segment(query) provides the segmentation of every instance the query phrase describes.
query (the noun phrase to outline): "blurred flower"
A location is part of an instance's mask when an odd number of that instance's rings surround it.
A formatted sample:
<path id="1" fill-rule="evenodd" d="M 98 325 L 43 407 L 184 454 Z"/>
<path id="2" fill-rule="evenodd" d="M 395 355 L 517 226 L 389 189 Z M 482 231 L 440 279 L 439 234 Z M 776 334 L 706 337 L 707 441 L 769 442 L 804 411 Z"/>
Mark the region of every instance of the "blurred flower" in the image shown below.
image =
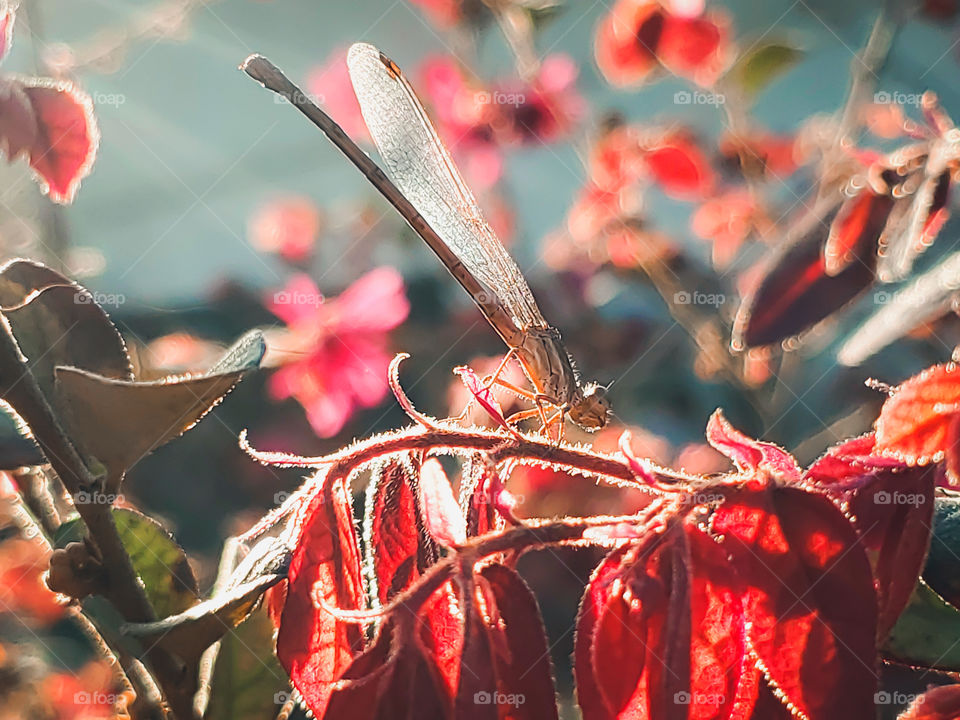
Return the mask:
<path id="1" fill-rule="evenodd" d="M 662 68 L 705 87 L 710 87 L 727 67 L 733 54 L 730 47 L 728 21 L 724 15 L 716 11 L 705 12 L 699 3 L 673 3 L 668 7 L 656 0 L 619 0 L 601 21 L 596 33 L 595 44 L 596 61 L 604 77 L 612 84 L 619 86 L 637 85 L 651 79 L 656 71 Z"/>
<path id="2" fill-rule="evenodd" d="M 429 57 L 421 64 L 419 72 L 421 88 L 432 109 L 439 132 L 446 144 L 457 157 L 471 186 L 482 190 L 490 188 L 500 179 L 503 167 L 502 153 L 498 142 L 494 135 L 495 105 L 490 101 L 492 94 L 468 81 L 457 61 L 451 56 L 438 55 Z"/>
<path id="3" fill-rule="evenodd" d="M 118 686 L 113 670 L 103 661 L 92 661 L 76 672 L 66 672 L 52 673 L 44 678 L 39 689 L 41 695 L 54 711 L 56 720 L 91 720 L 95 718 L 112 718 L 116 719 L 129 717 L 124 708 L 135 699 L 132 692 L 125 692 Z"/>
<path id="4" fill-rule="evenodd" d="M 43 577 L 48 565 L 49 554 L 40 543 L 20 538 L 12 538 L 0 543 L 0 613 L 14 613 L 20 621 L 29 625 L 31 621 L 44 625 L 54 622 L 61 617 L 66 607 L 58 601 L 58 596 L 46 587 Z"/>
<path id="5" fill-rule="evenodd" d="M 725 267 L 736 255 L 742 244 L 755 231 L 763 237 L 774 230 L 774 226 L 758 204 L 757 199 L 749 189 L 739 188 L 727 191 L 708 200 L 698 207 L 691 218 L 691 228 L 694 234 L 712 243 L 712 254 L 714 266 Z"/>
<path id="6" fill-rule="evenodd" d="M 565 54 L 552 54 L 543 59 L 536 77 L 528 86 L 499 85 L 493 98 L 501 97 L 510 100 L 502 109 L 508 123 L 511 137 L 521 143 L 549 143 L 563 138 L 570 132 L 585 112 L 585 102 L 577 92 L 576 85 L 579 69 L 574 60 Z"/>
<path id="7" fill-rule="evenodd" d="M 566 55 L 556 54 L 544 58 L 536 75 L 529 84 L 511 80 L 497 81 L 486 88 L 467 76 L 455 59 L 449 56 L 429 57 L 420 68 L 421 85 L 425 96 L 431 104 L 440 134 L 463 166 L 471 185 L 483 190 L 492 186 L 500 179 L 503 168 L 502 147 L 507 146 L 555 142 L 567 136 L 585 112 L 585 105 L 575 86 L 578 70 L 576 63 Z"/>
<path id="8" fill-rule="evenodd" d="M 308 198 L 300 196 L 288 196 L 270 201 L 260 206 L 249 220 L 248 227 L 248 234 L 251 244 L 260 251 L 276 253 L 290 262 L 301 262 L 308 258 L 321 231 L 322 223 L 322 215 L 314 202 Z"/>
<path id="9" fill-rule="evenodd" d="M 360 107 L 352 86 L 346 61 L 347 48 L 340 48 L 333 51 L 322 64 L 309 72 L 306 82 L 307 91 L 315 103 L 323 108 L 340 127 L 357 142 L 369 141 L 369 134 L 362 116 Z"/>
<path id="10" fill-rule="evenodd" d="M 266 364 L 282 364 L 269 380 L 269 392 L 274 399 L 295 398 L 304 408 L 312 428 L 320 437 L 331 437 L 340 431 L 357 408 L 372 407 L 381 402 L 387 394 L 387 369 L 392 356 L 387 349 L 387 332 L 403 322 L 410 311 L 402 278 L 393 268 L 383 267 L 372 270 L 361 277 L 336 298 L 325 300 L 313 280 L 302 274 L 293 276 L 283 290 L 277 292 L 266 302 L 267 308 L 287 325 L 286 330 L 268 333 L 268 353 Z"/>
<path id="11" fill-rule="evenodd" d="M 645 156 L 645 160 L 653 178 L 668 196 L 679 199 L 694 199 L 703 198 L 711 192 L 715 182 L 715 174 L 706 157 L 690 133 L 681 130 L 666 133 L 649 144 Z"/>
<path id="12" fill-rule="evenodd" d="M 796 138 L 792 136 L 777 135 L 761 131 L 752 131 L 748 134 L 740 134 L 726 133 L 718 142 L 720 155 L 740 170 L 741 176 L 749 178 L 785 178 L 793 174 L 806 159 L 798 146 Z"/>
<path id="13" fill-rule="evenodd" d="M 457 24 L 461 18 L 460 0 L 408 0 L 411 4 L 417 7 L 436 25 L 443 28 L 448 28 Z"/>
<path id="14" fill-rule="evenodd" d="M 155 375 L 163 377 L 173 373 L 180 374 L 207 368 L 214 364 L 223 351 L 223 347 L 217 343 L 202 339 L 185 332 L 178 332 L 159 337 L 150 342 L 146 347 L 145 357 L 140 358 L 140 376 Z"/>

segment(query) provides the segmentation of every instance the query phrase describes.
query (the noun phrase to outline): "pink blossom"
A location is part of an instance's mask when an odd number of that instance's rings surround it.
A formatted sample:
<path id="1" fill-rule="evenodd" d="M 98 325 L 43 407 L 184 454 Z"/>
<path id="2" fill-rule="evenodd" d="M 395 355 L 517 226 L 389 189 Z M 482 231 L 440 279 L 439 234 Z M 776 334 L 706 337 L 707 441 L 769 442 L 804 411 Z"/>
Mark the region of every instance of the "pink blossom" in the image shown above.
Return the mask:
<path id="1" fill-rule="evenodd" d="M 322 221 L 321 213 L 314 202 L 308 198 L 299 196 L 289 196 L 270 201 L 262 205 L 255 211 L 248 224 L 248 234 L 251 244 L 260 251 L 276 253 L 290 262 L 301 262 L 309 256 L 321 231 Z"/>
<path id="2" fill-rule="evenodd" d="M 313 430 L 321 437 L 332 437 L 339 432 L 356 409 L 372 407 L 380 403 L 387 395 L 387 369 L 392 356 L 387 347 L 387 332 L 403 322 L 410 311 L 402 278 L 393 268 L 381 267 L 368 272 L 336 298 L 325 300 L 313 280 L 302 274 L 293 276 L 283 290 L 276 293 L 266 302 L 267 308 L 286 324 L 286 329 L 267 337 L 271 350 L 266 363 L 282 364 L 269 380 L 270 396 L 278 400 L 293 397 L 303 406 Z"/>
<path id="3" fill-rule="evenodd" d="M 361 110 L 352 86 L 346 61 L 347 49 L 341 48 L 331 53 L 321 65 L 310 71 L 306 82 L 307 92 L 312 96 L 312 100 L 326 111 L 355 141 L 369 141 L 369 135 L 361 114 Z"/>

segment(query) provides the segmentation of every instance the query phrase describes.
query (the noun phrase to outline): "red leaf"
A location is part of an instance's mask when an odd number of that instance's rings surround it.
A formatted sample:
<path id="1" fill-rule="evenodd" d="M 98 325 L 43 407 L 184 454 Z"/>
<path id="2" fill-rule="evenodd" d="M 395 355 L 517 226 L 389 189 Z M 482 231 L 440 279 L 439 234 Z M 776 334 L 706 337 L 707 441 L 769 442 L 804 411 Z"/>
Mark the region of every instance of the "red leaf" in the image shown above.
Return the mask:
<path id="1" fill-rule="evenodd" d="M 949 363 L 931 367 L 901 384 L 885 402 L 875 425 L 877 449 L 910 465 L 923 465 L 943 460 L 952 442 L 951 427 L 955 416 L 960 409 L 960 373 L 956 364 Z"/>
<path id="2" fill-rule="evenodd" d="M 427 529 L 431 536 L 440 543 L 446 546 L 463 545 L 466 541 L 466 523 L 455 497 L 450 483 L 439 461 L 434 458 L 429 458 L 422 463 L 419 482 L 422 515 Z"/>
<path id="3" fill-rule="evenodd" d="M 511 429 L 506 422 L 501 405 L 489 386 L 485 386 L 473 370 L 465 366 L 459 366 L 453 370 L 461 379 L 474 398 L 501 427 Z"/>
<path id="4" fill-rule="evenodd" d="M 769 486 L 763 490 L 737 490 L 714 512 L 711 527 L 729 556 L 730 561 L 744 587 L 745 614 L 750 625 L 749 642 L 770 681 L 782 695 L 782 699 L 811 720 L 874 719 L 874 706 L 877 614 L 876 599 L 869 562 L 850 523 L 828 498 L 798 488 Z"/>
<path id="5" fill-rule="evenodd" d="M 755 675 L 743 675 L 747 666 L 746 621 L 733 572 L 718 544 L 691 522 L 675 528 L 670 535 L 643 540 L 625 552 L 616 551 L 608 559 L 616 562 L 615 566 L 607 565 L 607 576 L 596 575 L 587 591 L 596 621 L 592 630 L 592 648 L 589 654 L 581 650 L 581 644 L 590 642 L 583 624 L 577 630 L 577 681 L 597 694 L 590 708 L 581 701 L 585 718 L 676 718 L 710 720 L 730 717 L 736 701 L 746 710 L 743 700 L 756 694 L 740 688 L 743 681 L 757 682 Z"/>
<path id="6" fill-rule="evenodd" d="M 904 714 L 900 715 L 898 720 L 956 720 L 960 715 L 960 685 L 954 684 L 934 688 L 917 697 Z"/>
<path id="7" fill-rule="evenodd" d="M 844 201 L 830 227 L 829 234 L 824 249 L 825 271 L 830 276 L 836 275 L 857 259 L 858 250 L 861 246 L 862 235 L 871 227 L 871 218 L 875 205 L 876 195 L 869 190 L 863 190 L 855 196 Z"/>
<path id="8" fill-rule="evenodd" d="M 892 207 L 892 200 L 887 196 L 871 194 L 869 218 L 853 243 L 851 234 L 843 245 L 857 257 L 833 276 L 827 272 L 824 248 L 828 237 L 828 230 L 838 212 L 838 207 L 821 207 L 806 214 L 791 230 L 781 247 L 765 264 L 761 281 L 755 291 L 741 304 L 734 323 L 733 346 L 739 349 L 779 343 L 808 329 L 845 305 L 874 282 L 879 237 Z"/>
<path id="9" fill-rule="evenodd" d="M 585 590 L 580 606 L 577 619 L 574 658 L 574 670 L 577 700 L 584 720 L 605 720 L 611 717 L 603 700 L 595 672 L 593 650 L 599 619 L 613 590 L 612 586 L 621 573 L 621 563 L 630 546 L 625 546 L 614 550 L 596 567 Z"/>
<path id="10" fill-rule="evenodd" d="M 405 589 L 419 575 L 417 561 L 419 542 L 417 529 L 415 499 L 410 486 L 410 479 L 414 474 L 408 460 L 398 459 L 390 462 L 376 472 L 371 488 L 372 496 L 368 512 L 370 552 L 376 584 L 377 597 L 382 604 L 386 604 L 395 595 Z"/>
<path id="11" fill-rule="evenodd" d="M 923 568 L 930 542 L 934 504 L 935 472 L 926 468 L 908 468 L 888 458 L 871 454 L 874 436 L 869 435 L 842 443 L 832 449 L 808 470 L 805 479 L 818 485 L 829 495 L 849 509 L 854 526 L 861 535 L 865 548 L 870 550 L 879 604 L 878 639 L 883 640 L 907 604 Z"/>
<path id="12" fill-rule="evenodd" d="M 488 586 L 497 614 L 496 621 L 487 629 L 502 636 L 492 643 L 495 653 L 498 691 L 508 699 L 507 703 L 501 706 L 501 720 L 555 720 L 558 716 L 551 663 L 546 634 L 535 597 L 520 576 L 513 570 L 503 565 L 495 564 L 484 567 L 480 574 Z M 508 701 L 512 698 L 523 699 L 513 705 Z"/>
<path id="13" fill-rule="evenodd" d="M 297 522 L 300 532 L 288 573 L 289 584 L 277 638 L 277 655 L 306 704 L 316 716 L 322 716 L 335 683 L 351 662 L 363 639 L 358 625 L 339 621 L 322 607 L 322 603 L 343 608 L 358 609 L 364 604 L 360 562 L 349 497 L 342 482 L 331 483 L 323 482 L 320 491 L 298 511 Z"/>
<path id="14" fill-rule="evenodd" d="M 799 480 L 801 473 L 794 458 L 786 451 L 774 444 L 751 439 L 734 428 L 718 409 L 713 413 L 708 422 L 706 432 L 706 439 L 711 446 L 732 460 L 740 471 L 764 470 L 774 476 L 789 481 Z"/>
<path id="15" fill-rule="evenodd" d="M 89 174 L 94 161 L 99 141 L 99 131 L 94 118 L 92 102 L 88 96 L 68 82 L 35 78 L 22 81 L 22 88 L 31 105 L 37 126 L 37 131 L 29 153 L 29 162 L 44 190 L 55 203 L 71 203 L 81 180 Z"/>
<path id="16" fill-rule="evenodd" d="M 440 720 L 450 717 L 449 700 L 433 665 L 428 661 L 405 625 L 397 626 L 388 621 L 380 629 L 374 643 L 345 670 L 342 677 L 345 682 L 339 684 L 331 695 L 324 718 L 331 720 L 418 720 L 425 718 Z"/>
<path id="17" fill-rule="evenodd" d="M 460 669 L 461 657 L 464 645 L 464 630 L 463 613 L 459 605 L 452 582 L 448 581 L 429 598 L 418 614 L 419 633 L 418 638 L 425 657 L 431 658 L 450 697 L 455 697 L 460 679 Z"/>

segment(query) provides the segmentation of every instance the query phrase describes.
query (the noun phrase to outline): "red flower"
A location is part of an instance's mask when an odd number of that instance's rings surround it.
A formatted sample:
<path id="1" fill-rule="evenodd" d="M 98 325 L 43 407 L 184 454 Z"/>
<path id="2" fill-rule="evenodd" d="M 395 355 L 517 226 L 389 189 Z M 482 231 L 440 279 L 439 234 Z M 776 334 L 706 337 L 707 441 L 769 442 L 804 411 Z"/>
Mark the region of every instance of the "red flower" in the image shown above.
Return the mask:
<path id="1" fill-rule="evenodd" d="M 262 252 L 275 252 L 290 262 L 301 262 L 308 257 L 321 231 L 322 219 L 320 211 L 310 199 L 297 195 L 273 200 L 259 207 L 249 221 L 248 233 L 251 244 Z"/>
<path id="2" fill-rule="evenodd" d="M 728 24 L 725 17 L 718 13 L 695 14 L 696 8 L 668 8 L 655 0 L 619 0 L 601 22 L 596 33 L 595 48 L 596 61 L 604 77 L 616 86 L 631 86 L 647 81 L 656 70 L 662 68 L 706 87 L 711 86 L 728 65 L 731 55 L 728 39 Z"/>
<path id="3" fill-rule="evenodd" d="M 326 302 L 314 282 L 305 275 L 294 275 L 283 290 L 273 295 L 266 306 L 288 326 L 270 341 L 271 351 L 286 355 L 284 363 L 269 380 L 269 391 L 274 399 L 295 398 L 306 410 L 308 419 L 315 432 L 322 437 L 330 437 L 339 432 L 357 408 L 376 406 L 387 394 L 387 370 L 391 357 L 386 345 L 386 333 L 401 323 L 410 311 L 402 279 L 393 268 L 383 267 L 367 273 L 335 299 Z"/>

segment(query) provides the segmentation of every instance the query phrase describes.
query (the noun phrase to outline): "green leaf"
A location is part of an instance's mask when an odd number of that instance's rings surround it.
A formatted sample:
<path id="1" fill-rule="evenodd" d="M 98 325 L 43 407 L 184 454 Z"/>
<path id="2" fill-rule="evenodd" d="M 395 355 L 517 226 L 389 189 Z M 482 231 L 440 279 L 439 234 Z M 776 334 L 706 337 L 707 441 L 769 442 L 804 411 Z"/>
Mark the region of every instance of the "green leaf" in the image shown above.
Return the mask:
<path id="1" fill-rule="evenodd" d="M 289 694 L 289 679 L 273 652 L 273 626 L 264 609 L 253 614 L 248 620 L 231 632 L 227 633 L 221 641 L 209 690 L 210 694 L 208 708 L 204 716 L 205 720 L 231 720 L 235 718 L 267 718 L 274 717 Z"/>
<path id="2" fill-rule="evenodd" d="M 891 632 L 883 651 L 904 662 L 955 671 L 960 669 L 960 610 L 949 604 L 921 579 L 909 603 Z"/>
<path id="3" fill-rule="evenodd" d="M 935 506 L 931 544 L 923 576 L 924 580 L 945 599 L 955 605 L 960 603 L 960 550 L 960 494 L 938 488 L 938 495 L 935 500 Z"/>
<path id="4" fill-rule="evenodd" d="M 112 508 L 113 517 L 123 545 L 129 555 L 134 568 L 143 583 L 149 600 L 157 616 L 161 618 L 179 614 L 196 604 L 199 596 L 197 583 L 184 551 L 164 528 L 154 520 L 133 510 L 124 508 Z M 82 541 L 86 531 L 83 521 L 77 517 L 62 523 L 54 538 L 55 547 L 61 548 L 72 542 Z M 76 500 L 98 502 L 103 500 L 94 494 L 86 497 L 81 493 Z"/>
<path id="5" fill-rule="evenodd" d="M 739 58 L 731 72 L 747 96 L 754 96 L 778 76 L 793 66 L 803 57 L 804 53 L 801 49 L 781 42 L 768 42 L 757 46 Z"/>
<path id="6" fill-rule="evenodd" d="M 190 607 L 183 612 L 152 623 L 130 623 L 121 628 L 125 634 L 155 642 L 189 662 L 196 662 L 205 650 L 243 622 L 258 605 L 264 592 L 285 578 L 291 550 L 278 538 L 268 537 L 257 544 L 237 567 L 222 590 L 209 599 Z"/>
<path id="7" fill-rule="evenodd" d="M 118 478 L 147 454 L 188 430 L 221 401 L 249 370 L 258 367 L 265 351 L 265 343 L 261 333 L 254 331 L 243 336 L 207 373 L 193 376 L 174 376 L 146 382 L 108 377 L 76 367 L 59 366 L 55 370 L 58 390 L 65 400 L 66 414 L 71 436 L 79 439 L 90 455 L 109 469 L 111 477 Z"/>

